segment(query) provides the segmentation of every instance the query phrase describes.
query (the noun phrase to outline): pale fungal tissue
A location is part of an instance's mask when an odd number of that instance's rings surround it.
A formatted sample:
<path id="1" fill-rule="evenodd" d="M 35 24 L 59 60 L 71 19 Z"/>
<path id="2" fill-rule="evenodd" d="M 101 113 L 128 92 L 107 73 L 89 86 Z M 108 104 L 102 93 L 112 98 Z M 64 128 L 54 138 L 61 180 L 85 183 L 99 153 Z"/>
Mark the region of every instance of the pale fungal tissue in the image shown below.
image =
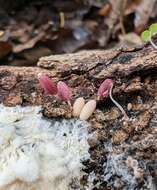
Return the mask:
<path id="1" fill-rule="evenodd" d="M 83 168 L 82 161 L 89 159 L 90 156 L 88 152 L 89 148 L 88 141 L 89 134 L 87 129 L 88 125 L 86 122 L 74 119 L 68 120 L 63 119 L 58 121 L 54 119 L 48 120 L 42 117 L 41 111 L 41 107 L 38 106 L 34 107 L 23 107 L 19 106 L 13 107 L 6 107 L 1 104 L 0 107 L 0 190 L 66 190 L 70 190 L 72 182 L 79 183 L 79 180 L 82 174 L 81 169 Z"/>

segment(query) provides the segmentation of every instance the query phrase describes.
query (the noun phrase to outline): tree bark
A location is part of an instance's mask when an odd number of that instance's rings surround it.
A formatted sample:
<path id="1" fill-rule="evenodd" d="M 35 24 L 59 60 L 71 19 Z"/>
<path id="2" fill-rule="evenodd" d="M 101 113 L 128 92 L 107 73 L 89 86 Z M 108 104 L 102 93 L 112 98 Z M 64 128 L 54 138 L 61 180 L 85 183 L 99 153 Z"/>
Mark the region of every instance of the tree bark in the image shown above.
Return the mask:
<path id="1" fill-rule="evenodd" d="M 97 89 L 102 81 L 107 78 L 113 79 L 114 83 L 113 95 L 126 111 L 130 118 L 135 118 L 128 122 L 122 122 L 122 115 L 119 110 L 115 107 L 109 99 L 97 103 L 97 109 L 96 111 L 89 121 L 94 129 L 101 129 L 105 126 L 109 129 L 103 133 L 101 138 L 109 138 L 111 135 L 113 143 L 119 143 L 129 138 L 130 134 L 137 130 L 141 131 L 150 125 L 150 120 L 154 117 L 154 113 L 157 91 L 157 52 L 149 46 L 146 46 L 133 49 L 105 50 L 82 51 L 77 53 L 60 55 L 54 55 L 47 57 L 42 57 L 38 63 L 38 67 L 16 67 L 2 66 L 0 69 L 0 102 L 3 102 L 7 106 L 24 105 L 22 106 L 31 105 L 42 105 L 44 115 L 48 117 L 60 117 L 71 118 L 72 116 L 70 106 L 60 101 L 56 98 L 52 96 L 43 94 L 43 92 L 38 83 L 37 74 L 40 73 L 45 73 L 56 82 L 60 80 L 64 81 L 71 87 L 72 93 L 72 104 L 76 98 L 82 96 L 87 100 L 96 98 Z M 114 127 L 117 129 L 113 132 L 109 133 L 108 130 Z"/>

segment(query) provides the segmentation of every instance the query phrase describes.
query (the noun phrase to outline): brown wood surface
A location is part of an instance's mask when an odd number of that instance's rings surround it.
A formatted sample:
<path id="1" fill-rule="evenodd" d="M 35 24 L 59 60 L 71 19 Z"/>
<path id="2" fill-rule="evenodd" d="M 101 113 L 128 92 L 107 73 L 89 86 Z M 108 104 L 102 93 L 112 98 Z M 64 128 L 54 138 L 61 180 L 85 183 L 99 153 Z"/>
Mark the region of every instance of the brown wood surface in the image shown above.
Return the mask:
<path id="1" fill-rule="evenodd" d="M 53 96 L 44 95 L 42 90 L 38 84 L 37 75 L 40 72 L 48 74 L 55 82 L 61 80 L 66 82 L 71 88 L 73 96 L 72 97 L 72 104 L 76 97 L 83 96 L 86 100 L 96 98 L 97 89 L 102 81 L 107 78 L 113 79 L 114 83 L 113 95 L 118 102 L 122 105 L 130 117 L 136 118 L 130 122 L 124 122 L 121 120 L 122 116 L 120 112 L 112 103 L 109 99 L 99 102 L 98 102 L 96 111 L 90 119 L 93 128 L 104 128 L 104 126 L 108 127 L 106 131 L 104 129 L 102 136 L 106 138 L 112 137 L 113 142 L 118 143 L 129 138 L 130 134 L 136 129 L 142 130 L 147 127 L 148 127 L 150 119 L 153 117 L 154 105 L 156 101 L 157 91 L 157 51 L 149 46 L 147 46 L 134 49 L 104 50 L 81 51 L 81 52 L 71 54 L 55 55 L 41 58 L 38 63 L 38 67 L 18 67 L 0 66 L 0 101 L 8 106 L 23 105 L 23 106 L 30 105 L 42 105 L 44 115 L 50 117 L 60 117 L 71 118 L 71 107 L 65 103 L 61 102 Z M 109 128 L 117 128 L 114 132 L 109 132 Z M 130 103 L 132 107 L 131 111 L 126 109 Z"/>
<path id="2" fill-rule="evenodd" d="M 38 67 L 20 67 L 0 66 L 0 101 L 8 106 L 23 105 L 21 106 L 32 105 L 42 105 L 43 109 L 43 114 L 48 117 L 55 117 L 72 118 L 71 107 L 65 103 L 61 102 L 56 98 L 50 95 L 45 95 L 39 85 L 37 78 L 37 73 L 46 73 L 56 82 L 63 79 L 71 88 L 72 92 L 72 104 L 76 97 L 83 96 L 86 100 L 96 98 L 97 89 L 102 81 L 107 78 L 113 79 L 114 83 L 113 96 L 122 106 L 130 117 L 130 121 L 124 121 L 121 113 L 113 104 L 109 99 L 97 102 L 97 108 L 95 112 L 89 120 L 90 125 L 89 130 L 94 132 L 95 138 L 89 140 L 90 146 L 90 152 L 92 160 L 86 164 L 86 172 L 90 174 L 91 168 L 100 181 L 100 189 L 107 189 L 103 180 L 104 164 L 107 160 L 107 156 L 113 153 L 117 154 L 122 153 L 124 161 L 130 156 L 147 166 L 152 168 L 140 166 L 140 178 L 138 182 L 137 188 L 140 188 L 143 181 L 151 176 L 153 180 L 157 177 L 157 171 L 155 166 L 157 158 L 157 133 L 156 124 L 157 126 L 157 51 L 149 46 L 145 46 L 134 49 L 118 50 L 85 51 L 73 54 L 55 55 L 41 58 L 38 63 Z M 112 150 L 105 149 L 112 141 Z M 125 181 L 122 176 L 119 180 Z M 116 177 L 112 176 L 114 183 Z M 132 175 L 132 169 L 129 174 Z M 129 183 L 129 188 L 132 188 Z"/>

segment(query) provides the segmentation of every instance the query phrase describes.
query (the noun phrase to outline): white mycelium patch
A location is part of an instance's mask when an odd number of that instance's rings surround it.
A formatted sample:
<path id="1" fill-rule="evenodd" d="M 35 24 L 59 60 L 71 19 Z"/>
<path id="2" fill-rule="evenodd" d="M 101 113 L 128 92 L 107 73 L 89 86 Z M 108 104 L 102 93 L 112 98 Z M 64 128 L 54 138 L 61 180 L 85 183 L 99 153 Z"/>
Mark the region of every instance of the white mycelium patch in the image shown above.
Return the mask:
<path id="1" fill-rule="evenodd" d="M 82 166 L 81 161 L 88 159 L 89 155 L 88 151 L 89 147 L 87 140 L 88 136 L 87 125 L 86 123 L 78 120 L 62 120 L 56 121 L 55 119 L 49 120 L 44 119 L 40 113 L 41 109 L 40 107 L 21 107 L 19 106 L 11 108 L 0 105 L 0 189 L 11 190 L 15 190 L 19 189 L 26 190 L 70 190 L 70 183 L 75 180 L 76 181 L 80 179 Z"/>

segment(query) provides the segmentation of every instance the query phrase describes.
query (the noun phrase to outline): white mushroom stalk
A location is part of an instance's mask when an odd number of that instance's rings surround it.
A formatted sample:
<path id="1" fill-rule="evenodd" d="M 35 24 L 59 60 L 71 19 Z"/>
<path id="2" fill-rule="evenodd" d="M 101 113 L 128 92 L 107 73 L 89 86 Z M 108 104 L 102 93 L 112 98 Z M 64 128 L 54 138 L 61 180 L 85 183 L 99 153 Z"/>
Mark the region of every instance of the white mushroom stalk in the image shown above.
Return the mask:
<path id="1" fill-rule="evenodd" d="M 109 96 L 112 102 L 117 106 L 124 116 L 125 119 L 129 120 L 129 118 L 126 113 L 122 106 L 113 98 L 112 93 L 113 88 L 113 84 L 112 84 L 110 89 L 109 92 Z"/>
<path id="2" fill-rule="evenodd" d="M 107 98 L 109 96 L 112 102 L 117 106 L 124 116 L 125 121 L 126 120 L 129 120 L 129 118 L 121 105 L 114 99 L 112 95 L 113 85 L 113 81 L 110 79 L 105 79 L 101 84 L 99 88 L 97 93 L 98 97 L 98 99 L 103 98 Z"/>
<path id="3" fill-rule="evenodd" d="M 152 41 L 152 37 L 151 36 L 150 41 L 151 45 L 156 49 L 157 49 L 157 45 Z"/>

